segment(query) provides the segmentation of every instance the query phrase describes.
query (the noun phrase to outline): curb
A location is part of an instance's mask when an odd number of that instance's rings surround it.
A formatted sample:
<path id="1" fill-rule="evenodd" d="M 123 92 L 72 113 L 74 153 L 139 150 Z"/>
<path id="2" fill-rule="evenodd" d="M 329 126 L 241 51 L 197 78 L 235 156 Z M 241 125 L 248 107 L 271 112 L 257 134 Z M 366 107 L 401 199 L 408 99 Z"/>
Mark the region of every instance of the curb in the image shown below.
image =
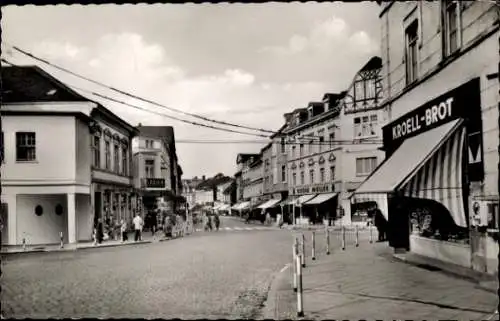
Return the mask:
<path id="1" fill-rule="evenodd" d="M 493 288 L 487 284 L 496 280 L 496 276 L 484 275 L 479 272 L 473 271 L 472 270 L 468 271 L 467 268 L 460 267 L 455 267 L 450 264 L 446 264 L 441 262 L 438 264 L 434 264 L 434 262 L 424 257 L 420 258 L 419 256 L 413 255 L 412 256 L 395 254 L 393 253 L 391 257 L 399 262 L 421 268 L 431 267 L 436 269 L 436 272 L 456 278 L 464 280 L 475 284 L 475 287 L 484 291 L 497 294 L 497 287 Z"/>
<path id="2" fill-rule="evenodd" d="M 295 309 L 285 309 L 288 310 L 294 310 L 292 311 L 282 311 L 281 305 L 290 303 L 288 299 L 282 299 L 280 293 L 285 292 L 287 294 L 294 293 L 290 287 L 288 278 L 290 273 L 291 264 L 287 264 L 284 268 L 274 274 L 273 278 L 270 285 L 266 300 L 265 299 L 264 306 L 260 313 L 260 319 L 269 320 L 278 320 L 282 319 L 291 320 L 295 320 L 299 319 L 291 315 L 292 313 L 295 314 Z M 283 312 L 287 314 L 286 318 L 283 316 Z M 293 302 L 290 304 L 293 305 Z"/>

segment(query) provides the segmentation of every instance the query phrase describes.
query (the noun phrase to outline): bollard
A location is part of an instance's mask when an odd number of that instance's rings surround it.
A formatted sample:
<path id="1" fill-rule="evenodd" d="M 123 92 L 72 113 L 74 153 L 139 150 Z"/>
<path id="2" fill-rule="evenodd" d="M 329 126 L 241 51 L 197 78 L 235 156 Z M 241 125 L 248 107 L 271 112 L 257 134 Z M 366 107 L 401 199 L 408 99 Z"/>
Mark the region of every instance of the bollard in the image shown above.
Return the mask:
<path id="1" fill-rule="evenodd" d="M 303 305 L 303 295 L 302 274 L 302 267 L 300 258 L 299 256 L 296 260 L 297 274 L 297 315 L 298 317 L 302 317 L 304 316 Z M 302 256 L 304 255 L 299 255 Z"/>
<path id="2" fill-rule="evenodd" d="M 342 250 L 345 250 L 346 245 L 345 242 L 345 228 L 342 224 L 341 230 L 342 244 Z"/>
<path id="3" fill-rule="evenodd" d="M 305 236 L 306 235 L 302 234 L 302 242 L 301 263 L 302 267 L 305 267 L 306 266 L 305 257 Z"/>
<path id="4" fill-rule="evenodd" d="M 373 243 L 372 230 L 372 226 L 371 224 L 368 226 L 369 230 L 369 242 L 370 244 Z"/>
<path id="5" fill-rule="evenodd" d="M 358 229 L 358 225 L 355 225 L 355 246 L 358 247 L 359 247 L 359 238 Z"/>
<path id="6" fill-rule="evenodd" d="M 296 263 L 298 256 L 298 240 L 299 239 L 295 238 L 293 248 L 293 255 L 292 266 L 293 276 L 292 274 L 293 280 L 293 288 L 294 292 L 297 292 L 297 270 Z"/>
<path id="7" fill-rule="evenodd" d="M 26 240 L 24 237 L 22 240 L 22 245 L 23 251 L 26 251 Z"/>
<path id="8" fill-rule="evenodd" d="M 63 232 L 60 232 L 60 248 L 63 248 L 64 247 Z"/>
<path id="9" fill-rule="evenodd" d="M 330 232 L 328 228 L 326 230 L 326 254 L 329 255 L 330 255 Z"/>
<path id="10" fill-rule="evenodd" d="M 313 231 L 312 234 L 312 260 L 315 260 L 315 231 Z"/>

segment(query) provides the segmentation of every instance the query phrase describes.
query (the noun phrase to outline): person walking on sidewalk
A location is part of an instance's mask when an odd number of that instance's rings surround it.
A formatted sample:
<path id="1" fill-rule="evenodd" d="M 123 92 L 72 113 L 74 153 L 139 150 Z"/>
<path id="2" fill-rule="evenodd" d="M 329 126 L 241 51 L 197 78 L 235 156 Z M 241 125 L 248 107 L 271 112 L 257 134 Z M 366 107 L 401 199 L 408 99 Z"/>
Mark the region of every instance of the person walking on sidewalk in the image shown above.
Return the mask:
<path id="1" fill-rule="evenodd" d="M 383 242 L 387 240 L 386 235 L 387 226 L 387 222 L 381 211 L 378 207 L 379 206 L 375 205 L 373 211 L 374 223 L 378 231 L 378 242 Z"/>
<path id="2" fill-rule="evenodd" d="M 122 243 L 126 241 L 128 241 L 127 228 L 127 224 L 125 220 L 123 218 L 121 221 L 120 232 L 121 230 L 121 241 Z"/>
<path id="3" fill-rule="evenodd" d="M 140 213 L 137 213 L 133 220 L 134 227 L 135 231 L 135 238 L 134 238 L 136 242 L 140 240 L 141 240 L 141 234 L 143 226 L 143 220 L 139 214 Z"/>
<path id="4" fill-rule="evenodd" d="M 215 214 L 214 216 L 214 220 L 215 228 L 218 232 L 220 224 L 220 219 L 218 215 L 219 214 Z"/>

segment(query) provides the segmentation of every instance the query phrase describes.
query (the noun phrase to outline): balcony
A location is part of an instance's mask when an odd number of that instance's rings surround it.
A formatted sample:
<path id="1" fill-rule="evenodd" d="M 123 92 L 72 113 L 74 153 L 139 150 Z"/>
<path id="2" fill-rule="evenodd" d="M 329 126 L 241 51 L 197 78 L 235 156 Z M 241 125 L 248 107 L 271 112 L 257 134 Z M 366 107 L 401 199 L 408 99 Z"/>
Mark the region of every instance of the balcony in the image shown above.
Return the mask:
<path id="1" fill-rule="evenodd" d="M 166 187 L 165 180 L 164 178 L 142 178 L 141 181 L 141 188 L 145 188 L 150 189 L 150 188 L 159 189 L 163 189 Z"/>

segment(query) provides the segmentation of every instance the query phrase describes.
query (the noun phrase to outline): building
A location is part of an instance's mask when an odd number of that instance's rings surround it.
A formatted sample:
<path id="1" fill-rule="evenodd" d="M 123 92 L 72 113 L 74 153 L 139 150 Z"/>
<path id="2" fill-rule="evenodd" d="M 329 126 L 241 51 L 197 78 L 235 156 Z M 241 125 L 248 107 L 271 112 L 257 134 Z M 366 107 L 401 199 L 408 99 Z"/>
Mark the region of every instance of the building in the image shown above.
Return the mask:
<path id="1" fill-rule="evenodd" d="M 94 220 L 103 214 L 106 205 L 111 206 L 116 203 L 96 202 L 96 195 L 105 190 L 111 191 L 110 195 L 125 195 L 129 201 L 132 184 L 129 172 L 131 156 L 128 147 L 135 132 L 133 128 L 107 109 L 77 93 L 38 67 L 34 66 L 11 67 L 2 65 L 2 148 L 3 162 L 1 170 L 2 182 L 2 220 L 4 228 L 2 232 L 2 243 L 7 245 L 30 244 L 59 244 L 62 231 L 64 244 L 92 239 Z M 125 217 L 129 209 L 125 201 L 125 208 L 117 207 L 114 212 Z"/>
<path id="2" fill-rule="evenodd" d="M 99 104 L 91 113 L 92 120 L 90 128 L 92 156 L 91 171 L 91 204 L 94 214 L 94 224 L 100 217 L 105 222 L 112 222 L 116 223 L 123 219 L 130 222 L 133 217 L 133 194 L 134 196 L 132 165 L 132 153 L 131 149 L 133 136 L 137 135 L 137 130 L 132 126 Z"/>
<path id="3" fill-rule="evenodd" d="M 186 199 L 187 205 L 188 203 L 188 207 L 191 207 L 197 204 L 196 195 L 196 187 L 205 179 L 199 179 L 196 175 L 194 178 L 190 179 L 183 179 L 182 182 L 183 185 L 182 194 Z"/>
<path id="4" fill-rule="evenodd" d="M 337 133 L 334 139 L 342 142 L 334 147 L 334 155 L 337 159 L 337 167 L 341 169 L 336 171 L 336 182 L 338 186 L 340 211 L 346 224 L 365 222 L 367 218 L 367 206 L 371 206 L 369 202 L 359 202 L 352 204 L 350 197 L 352 193 L 373 171 L 385 158 L 385 153 L 379 149 L 382 147 L 382 126 L 386 124 L 388 120 L 387 114 L 381 107 L 381 102 L 383 98 L 382 77 L 381 73 L 382 67 L 382 59 L 376 56 L 370 59 L 355 75 L 342 100 Z"/>
<path id="5" fill-rule="evenodd" d="M 244 200 L 249 201 L 250 208 L 254 208 L 261 203 L 262 199 L 263 191 L 263 168 L 262 155 L 260 154 L 256 157 L 249 159 L 248 166 L 242 171 L 243 189 L 243 196 Z"/>
<path id="6" fill-rule="evenodd" d="M 355 192 L 354 199 L 370 199 L 376 202 L 389 222 L 389 244 L 399 252 L 410 251 L 417 254 L 483 272 L 493 273 L 497 271 L 497 246 L 492 237 L 498 230 L 498 152 L 499 140 L 498 43 L 499 15 L 494 2 L 480 1 L 451 1 L 381 3 L 380 22 L 381 22 L 384 101 L 381 106 L 388 112 L 390 122 L 383 129 L 383 147 L 387 158 Z"/>
<path id="7" fill-rule="evenodd" d="M 288 196 L 288 180 L 287 157 L 287 152 L 286 137 L 282 132 L 287 126 L 287 115 L 285 118 L 285 124 L 275 133 L 271 137 L 271 142 L 266 145 L 261 151 L 263 160 L 263 199 L 268 201 L 259 206 L 259 208 L 269 211 L 274 217 L 274 214 L 283 214 L 287 209 L 285 200 Z"/>
<path id="8" fill-rule="evenodd" d="M 236 185 L 236 196 L 237 200 L 236 204 L 231 208 L 240 213 L 245 210 L 250 206 L 250 203 L 245 196 L 248 196 L 248 190 L 245 194 L 245 187 L 248 180 L 247 178 L 248 174 L 242 175 L 247 172 L 250 164 L 254 162 L 261 155 L 257 154 L 240 153 L 237 156 L 236 162 L 237 166 L 237 171 L 234 176 Z"/>
<path id="9" fill-rule="evenodd" d="M 224 204 L 228 204 L 231 206 L 233 206 L 237 201 L 236 189 L 237 189 L 236 185 L 236 181 L 233 179 L 232 179 L 230 184 L 227 186 L 223 192 L 223 202 Z"/>
<path id="10" fill-rule="evenodd" d="M 138 128 L 139 134 L 133 141 L 134 173 L 134 184 L 137 195 L 137 207 L 146 210 L 151 210 L 159 205 L 166 208 L 171 211 L 174 211 L 178 194 L 177 189 L 178 189 L 176 179 L 178 173 L 174 173 L 178 170 L 173 155 L 173 145 L 175 145 L 173 137 L 173 128 L 170 126 L 143 126 L 139 124 Z"/>

